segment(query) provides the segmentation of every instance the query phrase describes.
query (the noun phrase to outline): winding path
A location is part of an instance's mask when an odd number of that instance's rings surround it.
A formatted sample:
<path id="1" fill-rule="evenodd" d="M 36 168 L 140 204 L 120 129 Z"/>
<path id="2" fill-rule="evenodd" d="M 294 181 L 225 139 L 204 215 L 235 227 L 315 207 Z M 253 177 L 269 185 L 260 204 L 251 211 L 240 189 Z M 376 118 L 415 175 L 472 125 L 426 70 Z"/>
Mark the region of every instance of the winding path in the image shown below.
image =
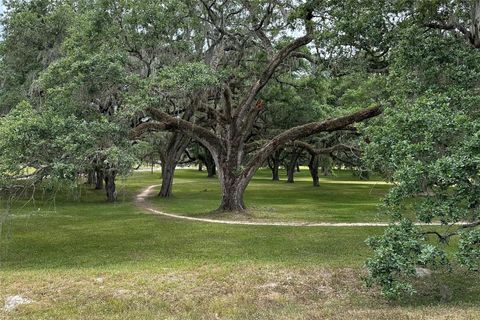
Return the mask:
<path id="1" fill-rule="evenodd" d="M 303 227 L 386 227 L 391 224 L 384 222 L 372 223 L 368 222 L 348 223 L 322 222 L 318 223 L 284 222 L 273 222 L 251 221 L 243 221 L 221 220 L 205 218 L 200 218 L 178 215 L 162 212 L 151 207 L 146 200 L 152 192 L 154 188 L 159 187 L 159 185 L 151 185 L 136 196 L 136 204 L 142 208 L 148 211 L 153 215 L 162 216 L 177 219 L 199 222 L 220 224 L 233 225 L 271 226 Z M 422 223 L 414 223 L 418 226 L 440 226 L 442 223 L 435 222 L 430 224 Z M 456 224 L 458 225 L 468 224 L 460 222 Z"/>

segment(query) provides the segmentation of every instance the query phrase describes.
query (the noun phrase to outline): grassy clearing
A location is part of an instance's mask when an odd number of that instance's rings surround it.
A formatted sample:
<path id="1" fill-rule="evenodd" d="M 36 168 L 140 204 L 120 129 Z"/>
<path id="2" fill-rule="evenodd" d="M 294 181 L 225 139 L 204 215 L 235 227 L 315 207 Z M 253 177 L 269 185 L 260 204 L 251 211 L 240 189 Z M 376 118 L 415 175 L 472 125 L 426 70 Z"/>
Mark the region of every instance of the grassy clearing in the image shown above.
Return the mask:
<path id="1" fill-rule="evenodd" d="M 419 295 L 394 303 L 387 303 L 374 291 L 366 291 L 361 284 L 362 265 L 369 252 L 363 241 L 367 236 L 380 233 L 383 228 L 312 228 L 232 226 L 185 222 L 147 215 L 132 204 L 133 195 L 144 187 L 158 182 L 158 174 L 140 173 L 123 182 L 120 188 L 123 201 L 114 205 L 104 204 L 103 193 L 85 190 L 81 200 L 75 200 L 72 195 L 58 194 L 55 209 L 50 201 L 42 201 L 39 195 L 35 204 L 30 203 L 10 216 L 2 229 L 0 261 L 0 301 L 10 295 L 22 295 L 36 302 L 7 313 L 0 309 L 0 319 L 303 319 L 480 319 L 480 285 L 471 274 L 457 271 L 452 274 L 438 273 L 418 285 Z M 199 178 L 194 171 L 179 171 L 181 179 L 195 181 Z M 266 186 L 271 183 L 261 177 L 253 183 Z M 180 178 L 176 188 L 177 193 L 183 190 Z M 358 194 L 365 192 L 359 187 Z"/>
<path id="2" fill-rule="evenodd" d="M 293 185 L 285 183 L 285 176 L 281 182 L 272 182 L 269 170 L 260 170 L 247 189 L 245 196 L 245 201 L 249 211 L 247 216 L 237 217 L 237 219 L 246 218 L 261 220 L 325 222 L 374 222 L 385 221 L 386 217 L 379 214 L 378 207 L 380 200 L 389 189 L 389 185 L 375 177 L 368 181 L 363 181 L 353 176 L 350 172 L 336 171 L 334 176 L 328 177 L 321 177 L 321 186 L 317 188 L 312 186 L 311 179 L 307 169 L 303 169 L 300 173 L 296 173 L 296 181 Z M 204 173 L 193 170 L 177 170 L 174 188 L 174 196 L 170 199 L 154 199 L 155 206 L 167 212 L 192 216 L 202 216 L 227 218 L 231 216 L 211 212 L 218 207 L 220 201 L 218 180 L 214 179 L 206 179 Z"/>

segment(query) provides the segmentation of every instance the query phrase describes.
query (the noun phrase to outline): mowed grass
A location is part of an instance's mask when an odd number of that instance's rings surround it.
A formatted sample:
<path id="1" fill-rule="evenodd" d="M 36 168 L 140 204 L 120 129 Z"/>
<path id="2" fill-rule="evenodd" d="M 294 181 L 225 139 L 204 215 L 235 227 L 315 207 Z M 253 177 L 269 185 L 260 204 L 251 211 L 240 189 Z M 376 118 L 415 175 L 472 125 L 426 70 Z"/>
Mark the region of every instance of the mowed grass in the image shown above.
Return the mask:
<path id="1" fill-rule="evenodd" d="M 304 168 L 296 174 L 294 184 L 285 183 L 287 177 L 281 176 L 282 181 L 276 182 L 271 181 L 270 171 L 266 169 L 259 171 L 247 188 L 245 195 L 245 202 L 248 209 L 247 214 L 237 218 L 247 218 L 260 220 L 322 222 L 372 222 L 387 221 L 387 217 L 381 214 L 378 207 L 385 193 L 389 190 L 390 186 L 375 176 L 369 180 L 361 180 L 353 175 L 350 171 L 335 171 L 333 176 L 320 177 L 320 187 L 313 187 L 308 169 Z M 173 197 L 166 199 L 157 198 L 152 201 L 156 207 L 167 212 L 199 217 L 206 216 L 215 218 L 230 218 L 231 214 L 224 215 L 212 212 L 219 207 L 220 199 L 220 190 L 218 180 L 205 178 L 205 173 L 190 169 L 182 169 L 176 171 L 174 183 Z"/>
<path id="2" fill-rule="evenodd" d="M 2 226 L 0 249 L 0 302 L 8 296 L 21 295 L 35 301 L 9 312 L 0 309 L 0 319 L 351 319 L 476 319 L 480 317 L 480 287 L 477 275 L 458 270 L 452 274 L 441 272 L 418 283 L 419 294 L 394 303 L 385 302 L 376 291 L 368 291 L 362 286 L 363 263 L 370 253 L 363 241 L 369 236 L 381 233 L 383 228 L 310 228 L 251 226 L 233 226 L 188 222 L 148 215 L 133 204 L 133 198 L 142 188 L 158 182 L 158 173 L 138 173 L 119 183 L 120 202 L 113 205 L 105 203 L 103 193 L 86 189 L 82 190 L 80 199 L 76 199 L 78 194 L 58 193 L 54 203 L 48 195 L 42 201 L 42 191 L 37 192 L 35 203 L 18 201 Z M 179 170 L 179 177 L 195 182 L 202 177 L 190 170 Z M 254 183 L 277 186 L 261 176 Z M 176 192 L 182 192 L 181 184 L 176 184 Z"/>

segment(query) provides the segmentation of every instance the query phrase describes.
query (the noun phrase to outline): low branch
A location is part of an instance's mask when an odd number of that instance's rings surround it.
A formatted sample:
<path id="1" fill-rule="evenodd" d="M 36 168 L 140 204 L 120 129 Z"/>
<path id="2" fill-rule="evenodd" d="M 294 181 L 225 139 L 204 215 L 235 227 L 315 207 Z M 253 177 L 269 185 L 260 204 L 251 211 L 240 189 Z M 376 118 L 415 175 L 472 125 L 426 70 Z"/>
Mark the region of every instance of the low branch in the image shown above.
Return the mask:
<path id="1" fill-rule="evenodd" d="M 217 151 L 223 148 L 222 140 L 214 134 L 214 133 L 203 127 L 182 119 L 173 117 L 166 113 L 154 108 L 150 107 L 145 110 L 151 115 L 153 119 L 165 125 L 165 131 L 173 131 L 178 132 L 193 138 L 197 140 L 203 144 L 207 147 Z"/>
<path id="2" fill-rule="evenodd" d="M 292 52 L 291 55 L 291 57 L 293 57 L 307 60 L 308 61 L 313 65 L 319 64 L 318 63 L 311 55 L 301 52 Z"/>
<path id="3" fill-rule="evenodd" d="M 258 169 L 259 165 L 265 162 L 272 152 L 281 147 L 296 140 L 300 139 L 322 132 L 331 132 L 339 130 L 358 122 L 380 115 L 383 111 L 383 106 L 377 106 L 364 109 L 345 116 L 327 120 L 322 122 L 315 122 L 295 127 L 288 130 L 278 135 L 265 144 L 250 161 L 244 172 L 245 175 L 252 175 Z"/>
<path id="4" fill-rule="evenodd" d="M 424 26 L 431 29 L 435 29 L 449 31 L 454 31 L 459 35 L 464 37 L 474 48 L 480 48 L 480 43 L 478 40 L 478 34 L 473 33 L 464 26 L 456 22 L 451 23 L 437 22 L 429 22 L 424 24 Z"/>
<path id="5" fill-rule="evenodd" d="M 423 24 L 427 27 L 433 29 L 437 29 L 449 31 L 453 30 L 457 30 L 462 33 L 462 34 L 468 38 L 470 38 L 471 34 L 469 30 L 463 26 L 457 23 L 450 23 L 432 22 L 431 22 Z"/>
<path id="6" fill-rule="evenodd" d="M 162 123 L 154 122 L 147 122 L 139 125 L 134 128 L 130 133 L 130 139 L 137 139 L 147 132 L 154 132 L 165 131 L 166 129 L 166 125 Z"/>
<path id="7" fill-rule="evenodd" d="M 349 160 L 344 159 L 335 154 L 331 154 L 331 156 L 333 159 L 348 165 L 352 167 L 356 167 L 360 166 L 360 163 L 355 163 Z"/>
<path id="8" fill-rule="evenodd" d="M 320 155 L 322 154 L 327 155 L 337 151 L 343 151 L 360 152 L 360 150 L 354 147 L 354 146 L 342 144 L 335 145 L 331 147 L 318 149 L 316 148 L 312 145 L 303 141 L 293 141 L 292 145 L 301 147 L 306 150 L 306 151 L 312 155 Z"/>
<path id="9" fill-rule="evenodd" d="M 260 140 L 256 140 L 250 143 L 245 144 L 245 153 L 250 153 L 258 149 L 264 145 L 265 143 L 269 141 L 270 140 L 261 139 Z"/>
<path id="10" fill-rule="evenodd" d="M 449 235 L 451 236 L 445 235 L 443 235 L 436 231 L 426 231 L 421 233 L 423 234 L 421 235 L 433 235 L 437 236 L 440 242 L 443 243 L 447 243 L 449 238 L 450 237 L 454 234 Z"/>
<path id="11" fill-rule="evenodd" d="M 438 237 L 440 242 L 445 243 L 447 243 L 451 237 L 458 235 L 459 235 L 458 230 L 465 229 L 474 228 L 478 226 L 480 226 L 480 221 L 474 221 L 476 222 L 460 224 L 457 231 L 448 233 L 446 234 L 442 234 L 436 231 L 428 231 L 422 232 L 422 235 L 434 235 Z M 456 224 L 451 225 L 456 227 Z"/>

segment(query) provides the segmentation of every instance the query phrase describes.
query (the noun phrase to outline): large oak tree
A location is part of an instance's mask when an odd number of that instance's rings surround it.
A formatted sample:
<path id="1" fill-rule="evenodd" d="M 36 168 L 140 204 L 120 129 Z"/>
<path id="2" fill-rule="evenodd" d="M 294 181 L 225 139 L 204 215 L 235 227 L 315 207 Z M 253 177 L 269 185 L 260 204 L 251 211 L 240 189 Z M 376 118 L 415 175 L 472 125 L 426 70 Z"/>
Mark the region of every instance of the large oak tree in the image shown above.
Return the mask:
<path id="1" fill-rule="evenodd" d="M 206 124 L 196 123 L 195 118 L 189 120 L 174 116 L 164 111 L 162 105 L 152 105 L 145 109 L 153 121 L 139 125 L 137 132 L 152 130 L 166 130 L 181 133 L 194 139 L 206 147 L 212 155 L 217 166 L 222 195 L 219 211 L 240 211 L 245 209 L 243 198 L 244 191 L 257 169 L 267 161 L 270 155 L 280 148 L 295 141 L 318 133 L 335 131 L 380 114 L 383 108 L 379 105 L 336 118 L 322 121 L 316 121 L 288 129 L 266 141 L 251 141 L 251 133 L 258 116 L 268 102 L 261 98 L 262 92 L 275 75 L 299 72 L 295 65 L 301 60 L 310 60 L 310 52 L 307 46 L 313 42 L 316 30 L 321 27 L 321 23 L 326 14 L 325 9 L 316 1 L 293 5 L 283 1 L 228 1 L 220 3 L 213 1 L 202 1 L 195 13 L 206 26 L 204 36 L 208 50 L 204 53 L 216 62 L 210 66 L 219 74 L 218 84 L 206 91 L 197 93 L 195 104 L 184 106 L 206 115 Z M 281 30 L 289 30 L 286 34 Z"/>

